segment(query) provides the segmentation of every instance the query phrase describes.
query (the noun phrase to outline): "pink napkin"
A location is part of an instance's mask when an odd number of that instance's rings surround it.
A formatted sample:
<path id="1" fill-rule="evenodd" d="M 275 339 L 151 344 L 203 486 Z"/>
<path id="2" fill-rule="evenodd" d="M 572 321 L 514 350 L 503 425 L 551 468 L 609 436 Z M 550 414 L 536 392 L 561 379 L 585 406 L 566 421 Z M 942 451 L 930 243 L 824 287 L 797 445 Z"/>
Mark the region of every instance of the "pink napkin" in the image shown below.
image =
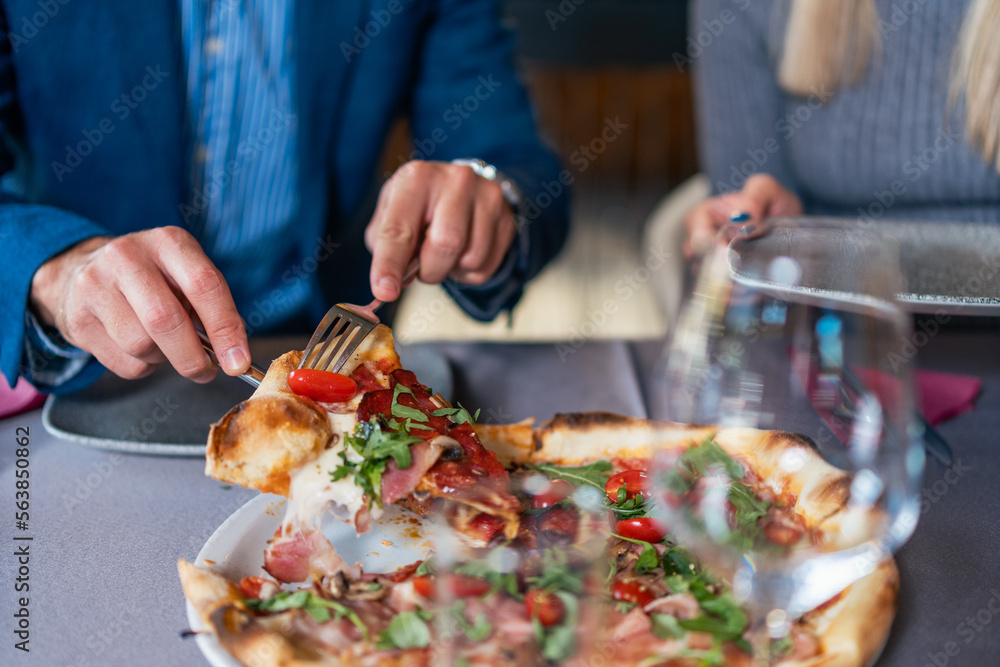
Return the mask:
<path id="1" fill-rule="evenodd" d="M 975 377 L 928 371 L 917 371 L 915 377 L 920 399 L 920 409 L 925 418 L 930 424 L 935 425 L 973 409 L 975 400 L 981 388 L 981 380 Z"/>
<path id="2" fill-rule="evenodd" d="M 14 388 L 9 388 L 5 380 L 0 379 L 0 419 L 38 408 L 43 404 L 46 396 L 38 391 L 28 382 L 23 378 L 19 378 Z"/>

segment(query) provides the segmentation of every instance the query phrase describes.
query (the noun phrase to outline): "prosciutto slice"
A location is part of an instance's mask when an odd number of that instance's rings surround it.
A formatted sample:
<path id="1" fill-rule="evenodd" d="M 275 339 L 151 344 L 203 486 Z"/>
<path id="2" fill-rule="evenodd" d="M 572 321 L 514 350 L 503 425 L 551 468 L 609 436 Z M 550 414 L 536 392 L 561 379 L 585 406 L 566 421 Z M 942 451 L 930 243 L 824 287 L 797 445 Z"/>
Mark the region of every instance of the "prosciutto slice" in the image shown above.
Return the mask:
<path id="1" fill-rule="evenodd" d="M 383 507 L 389 505 L 412 494 L 423 477 L 438 460 L 444 448 L 440 441 L 447 438 L 440 436 L 429 442 L 419 442 L 410 447 L 411 463 L 407 468 L 400 469 L 394 460 L 390 460 L 387 465 L 381 481 L 381 491 Z"/>
<path id="2" fill-rule="evenodd" d="M 302 582 L 310 578 L 319 581 L 340 571 L 350 572 L 352 570 L 336 552 L 335 548 L 320 531 L 302 532 L 293 532 L 285 535 L 279 530 L 266 549 L 264 569 L 277 580 L 284 583 Z"/>

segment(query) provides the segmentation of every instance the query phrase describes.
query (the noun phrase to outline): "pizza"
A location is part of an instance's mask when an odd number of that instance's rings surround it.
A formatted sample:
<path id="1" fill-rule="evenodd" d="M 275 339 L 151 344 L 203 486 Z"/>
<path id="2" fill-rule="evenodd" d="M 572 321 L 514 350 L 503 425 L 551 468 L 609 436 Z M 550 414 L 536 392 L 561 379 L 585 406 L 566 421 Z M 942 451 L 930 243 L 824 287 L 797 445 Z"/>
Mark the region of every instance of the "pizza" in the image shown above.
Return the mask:
<path id="1" fill-rule="evenodd" d="M 510 425 L 481 425 L 460 406 L 451 406 L 400 366 L 388 328 L 378 327 L 342 372 L 356 383 L 357 395 L 339 401 L 318 400 L 292 390 L 288 379 L 300 356 L 294 351 L 274 361 L 258 391 L 212 427 L 206 472 L 217 479 L 288 496 L 288 512 L 264 555 L 264 575 L 230 581 L 210 568 L 180 561 L 179 570 L 186 597 L 221 646 L 243 665 L 439 665 L 441 619 L 456 627 L 449 644 L 468 665 L 572 665 L 584 652 L 616 665 L 749 665 L 748 620 L 726 583 L 701 566 L 653 515 L 645 475 L 652 452 L 677 450 L 695 475 L 709 463 L 733 469 L 732 521 L 741 537 L 788 550 L 805 543 L 837 547 L 861 522 L 878 520 L 874 515 L 857 516 L 845 501 L 850 478 L 820 459 L 801 437 L 781 432 L 680 425 L 601 413 L 565 414 L 536 425 L 533 419 Z M 774 648 L 784 667 L 867 665 L 875 658 L 892 624 L 899 574 L 890 559 L 824 604 L 793 622 L 788 637 Z M 325 511 L 365 532 L 393 502 L 418 515 L 442 515 L 480 556 L 438 573 L 434 557 L 385 573 L 365 572 L 359 564 L 347 565 L 317 527 Z M 597 536 L 571 501 L 580 489 L 600 492 L 603 528 Z M 597 540 L 608 557 L 597 586 L 578 554 Z M 514 572 L 490 568 L 491 554 L 514 545 L 525 555 Z M 688 478 L 684 493 L 697 492 L 697 480 Z M 535 479 L 532 494 L 520 480 Z M 780 465 L 795 456 L 796 466 Z"/>
<path id="2" fill-rule="evenodd" d="M 519 503 L 510 492 L 507 472 L 494 453 L 483 447 L 473 427 L 473 417 L 460 406 L 455 407 L 417 381 L 413 373 L 401 368 L 389 329 L 382 324 L 373 330 L 339 373 L 313 372 L 349 381 L 349 390 L 341 394 L 320 382 L 308 383 L 296 393 L 290 385 L 302 354 L 295 350 L 275 359 L 255 393 L 212 425 L 208 437 L 206 474 L 216 479 L 290 498 L 283 526 L 267 551 L 266 570 L 282 583 L 300 582 L 337 560 L 328 542 L 318 530 L 318 520 L 328 510 L 353 525 L 359 533 L 367 532 L 386 506 L 400 502 L 422 513 L 432 510 L 447 512 L 453 525 L 484 544 L 501 531 L 510 539 L 518 533 Z"/>

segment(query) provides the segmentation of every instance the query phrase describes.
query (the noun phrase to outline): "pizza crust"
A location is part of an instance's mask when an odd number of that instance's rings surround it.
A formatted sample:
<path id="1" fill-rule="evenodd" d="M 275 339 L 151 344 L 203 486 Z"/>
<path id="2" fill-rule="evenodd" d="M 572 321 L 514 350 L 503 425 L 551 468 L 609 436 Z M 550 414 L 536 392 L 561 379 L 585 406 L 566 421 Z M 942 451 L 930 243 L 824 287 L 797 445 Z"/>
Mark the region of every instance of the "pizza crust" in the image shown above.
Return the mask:
<path id="1" fill-rule="evenodd" d="M 335 664 L 339 663 L 304 658 L 287 638 L 277 631 L 268 628 L 251 614 L 242 602 L 238 589 L 235 585 L 216 573 L 181 559 L 178 563 L 178 569 L 185 596 L 195 609 L 205 626 L 210 628 L 222 648 L 244 665 L 251 667 L 302 667 Z"/>
<path id="2" fill-rule="evenodd" d="M 814 659 L 781 663 L 782 667 L 863 667 L 874 662 L 883 648 L 894 619 L 898 600 L 899 572 L 894 560 L 890 558 L 882 562 L 872 573 L 849 586 L 836 602 L 826 608 L 806 614 L 803 618 L 804 625 L 820 640 L 821 654 Z"/>
<path id="3" fill-rule="evenodd" d="M 288 495 L 290 476 L 293 472 L 318 458 L 336 435 L 326 411 L 320 404 L 297 395 L 288 386 L 287 375 L 298 366 L 303 353 L 291 350 L 272 362 L 263 380 L 252 396 L 232 409 L 210 428 L 206 458 L 206 475 L 219 480 L 284 496 Z M 342 374 L 349 375 L 363 362 L 371 360 L 374 374 L 379 381 L 400 365 L 389 328 L 380 324 L 366 338 L 341 370 Z M 351 416 L 356 405 L 348 402 L 344 407 Z"/>
<path id="4" fill-rule="evenodd" d="M 538 448 L 532 455 L 532 459 L 563 465 L 576 465 L 597 459 L 633 459 L 648 460 L 656 448 L 668 446 L 683 447 L 693 440 L 698 442 L 716 432 L 713 427 L 687 425 L 629 417 L 607 412 L 587 412 L 558 414 L 540 426 L 537 432 Z"/>
<path id="5" fill-rule="evenodd" d="M 290 472 L 318 457 L 326 447 L 333 435 L 325 410 L 317 404 L 294 394 L 288 387 L 287 376 L 297 365 L 301 354 L 295 350 L 278 358 L 271 365 L 261 385 L 250 398 L 232 409 L 210 428 L 206 458 L 206 474 L 216 479 L 269 493 L 287 495 Z"/>

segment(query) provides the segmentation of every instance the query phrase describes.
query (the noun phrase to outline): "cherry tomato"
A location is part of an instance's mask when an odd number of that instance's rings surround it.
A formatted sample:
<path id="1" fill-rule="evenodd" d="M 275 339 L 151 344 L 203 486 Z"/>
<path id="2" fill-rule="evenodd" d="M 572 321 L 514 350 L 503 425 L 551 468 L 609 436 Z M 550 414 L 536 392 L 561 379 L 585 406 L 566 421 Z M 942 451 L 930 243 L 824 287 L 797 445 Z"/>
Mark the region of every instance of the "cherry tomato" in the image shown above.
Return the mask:
<path id="1" fill-rule="evenodd" d="M 527 592 L 525 596 L 525 606 L 529 618 L 537 617 L 542 626 L 549 627 L 561 622 L 565 614 L 565 606 L 563 602 L 556 594 L 542 590 L 534 589 Z"/>
<path id="2" fill-rule="evenodd" d="M 492 586 L 487 580 L 477 577 L 467 575 L 456 574 L 449 576 L 451 592 L 454 596 L 460 598 L 480 596 L 488 592 Z"/>
<path id="3" fill-rule="evenodd" d="M 468 525 L 467 535 L 471 537 L 480 539 L 484 543 L 488 543 L 499 533 L 503 530 L 504 526 L 503 519 L 495 516 L 484 513 L 480 513 L 471 520 Z"/>
<path id="4" fill-rule="evenodd" d="M 666 534 L 659 522 L 650 517 L 640 517 L 620 520 L 616 523 L 615 530 L 616 533 L 628 538 L 654 543 L 662 542 Z"/>
<path id="5" fill-rule="evenodd" d="M 245 599 L 260 599 L 262 587 L 272 582 L 270 580 L 256 576 L 248 576 L 241 579 L 238 586 L 240 591 L 241 596 Z"/>
<path id="6" fill-rule="evenodd" d="M 531 498 L 532 509 L 547 509 L 558 503 L 571 495 L 575 489 L 572 484 L 564 480 L 551 480 L 544 492 Z"/>
<path id="7" fill-rule="evenodd" d="M 458 598 L 475 597 L 483 595 L 489 591 L 492 586 L 487 580 L 473 576 L 458 574 L 454 574 L 447 577 L 452 595 Z M 436 600 L 438 596 L 438 580 L 432 575 L 419 575 L 413 578 L 413 585 L 416 593 L 430 600 Z"/>
<path id="8" fill-rule="evenodd" d="M 611 595 L 614 600 L 638 604 L 639 606 L 644 607 L 655 599 L 653 593 L 646 587 L 639 582 L 634 580 L 615 580 L 611 586 Z"/>
<path id="9" fill-rule="evenodd" d="M 288 376 L 288 385 L 296 394 L 326 403 L 333 403 L 345 401 L 354 397 L 357 392 L 357 384 L 353 379 L 330 371 L 303 368 L 294 370 Z"/>
<path id="10" fill-rule="evenodd" d="M 419 575 L 413 578 L 413 584 L 415 592 L 425 598 L 430 599 L 435 599 L 435 586 L 434 579 L 429 575 Z"/>
<path id="11" fill-rule="evenodd" d="M 645 493 L 648 485 L 648 476 L 643 470 L 625 470 L 610 477 L 605 486 L 605 490 L 609 500 L 613 503 L 618 503 L 618 492 L 623 483 L 626 487 L 626 499 L 634 498 L 639 493 Z"/>

